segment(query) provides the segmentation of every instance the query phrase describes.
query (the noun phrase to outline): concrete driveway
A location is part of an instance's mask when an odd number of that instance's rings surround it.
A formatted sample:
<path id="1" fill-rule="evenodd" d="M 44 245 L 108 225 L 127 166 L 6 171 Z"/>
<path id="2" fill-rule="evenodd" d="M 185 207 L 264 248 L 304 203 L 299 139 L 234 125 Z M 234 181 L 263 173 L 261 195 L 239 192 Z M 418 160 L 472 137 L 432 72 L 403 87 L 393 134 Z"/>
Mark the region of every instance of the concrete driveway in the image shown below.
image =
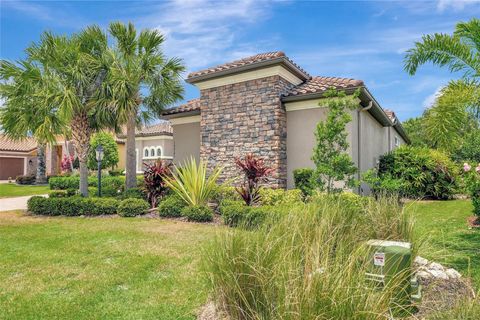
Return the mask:
<path id="1" fill-rule="evenodd" d="M 24 196 L 20 197 L 4 198 L 0 199 L 0 211 L 21 210 L 26 210 L 27 208 L 27 201 L 33 196 Z M 43 195 L 41 196 L 45 196 L 47 195 Z"/>

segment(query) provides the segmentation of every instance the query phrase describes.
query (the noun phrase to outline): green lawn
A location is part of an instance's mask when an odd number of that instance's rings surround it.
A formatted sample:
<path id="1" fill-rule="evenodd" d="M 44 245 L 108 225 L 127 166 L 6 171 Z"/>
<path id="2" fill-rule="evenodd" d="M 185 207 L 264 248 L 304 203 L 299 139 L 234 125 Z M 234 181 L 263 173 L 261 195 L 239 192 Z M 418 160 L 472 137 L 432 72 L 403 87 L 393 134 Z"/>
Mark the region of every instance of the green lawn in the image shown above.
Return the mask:
<path id="1" fill-rule="evenodd" d="M 47 194 L 49 191 L 49 186 L 23 185 L 18 185 L 14 183 L 2 183 L 0 186 L 0 198 L 13 197 L 25 196 L 32 195 Z"/>
<path id="2" fill-rule="evenodd" d="M 0 319 L 194 319 L 196 310 L 207 300 L 206 290 L 198 272 L 200 249 L 203 243 L 215 234 L 216 226 L 143 218 L 62 218 L 28 217 L 19 212 L 0 212 Z"/>
<path id="3" fill-rule="evenodd" d="M 431 201 L 415 202 L 408 204 L 408 210 L 414 213 L 416 220 L 416 229 L 424 242 L 420 248 L 420 255 L 428 259 L 433 259 L 438 262 L 452 267 L 458 270 L 463 274 L 470 275 L 473 279 L 477 288 L 480 288 L 480 230 L 468 230 L 466 219 L 472 215 L 471 201 L 461 200 L 454 201 Z"/>

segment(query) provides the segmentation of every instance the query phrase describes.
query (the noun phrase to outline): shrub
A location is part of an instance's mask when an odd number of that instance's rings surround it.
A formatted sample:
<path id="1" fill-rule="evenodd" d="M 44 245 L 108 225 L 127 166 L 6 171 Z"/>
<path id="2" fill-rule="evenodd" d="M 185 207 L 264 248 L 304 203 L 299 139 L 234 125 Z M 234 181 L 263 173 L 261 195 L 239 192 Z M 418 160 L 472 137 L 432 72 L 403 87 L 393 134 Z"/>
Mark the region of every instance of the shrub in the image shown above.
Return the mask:
<path id="1" fill-rule="evenodd" d="M 182 210 L 186 205 L 184 201 L 182 199 L 175 195 L 170 195 L 161 200 L 159 206 L 158 204 L 158 208 L 159 216 L 164 217 L 178 217 L 182 216 Z"/>
<path id="2" fill-rule="evenodd" d="M 234 187 L 223 185 L 217 185 L 212 195 L 210 200 L 220 205 L 222 202 L 232 200 L 242 200 L 239 194 Z"/>
<path id="3" fill-rule="evenodd" d="M 204 205 L 210 200 L 214 192 L 217 187 L 216 182 L 222 171 L 222 169 L 218 167 L 214 168 L 207 176 L 207 164 L 201 160 L 197 166 L 196 160 L 192 157 L 189 161 L 186 161 L 182 167 L 176 169 L 174 173 L 172 173 L 172 177 L 166 177 L 165 180 L 166 185 L 179 197 L 184 200 L 186 204 L 193 206 Z"/>
<path id="4" fill-rule="evenodd" d="M 463 170 L 463 177 L 464 183 L 469 194 L 471 198 L 473 207 L 473 212 L 480 220 L 480 163 L 478 163 L 478 166 L 474 168 L 470 165 L 468 163 L 464 163 Z"/>
<path id="5" fill-rule="evenodd" d="M 301 169 L 296 169 L 293 171 L 295 187 L 296 189 L 300 189 L 304 197 L 306 197 L 312 195 L 314 188 L 314 170 L 310 168 L 299 168 Z"/>
<path id="6" fill-rule="evenodd" d="M 66 190 L 52 190 L 54 191 L 50 191 L 48 195 L 50 199 L 51 198 L 63 198 L 68 197 L 67 192 Z"/>
<path id="7" fill-rule="evenodd" d="M 295 210 L 277 215 L 267 215 L 265 222 L 255 230 L 218 233 L 203 255 L 203 267 L 208 284 L 212 289 L 211 295 L 229 319 L 286 319 L 292 317 L 302 319 L 375 319 L 388 315 L 402 284 L 395 280 L 390 281 L 386 287 L 381 290 L 367 282 L 365 275 L 371 263 L 364 243 L 370 239 L 385 239 L 401 241 L 412 241 L 412 220 L 395 201 L 371 202 L 363 216 L 344 208 L 337 198 L 329 197 L 324 201 L 301 205 Z"/>
<path id="8" fill-rule="evenodd" d="M 75 189 L 79 189 L 79 181 L 80 181 L 79 177 L 73 176 L 57 176 L 53 177 L 50 177 L 49 182 L 48 180 L 49 186 L 50 190 L 58 190 Z"/>
<path id="9" fill-rule="evenodd" d="M 111 169 L 113 170 L 109 170 L 108 172 L 110 176 L 122 176 L 124 171 L 124 169 Z"/>
<path id="10" fill-rule="evenodd" d="M 458 168 L 446 155 L 437 150 L 407 146 L 406 145 L 398 148 L 380 158 L 378 170 L 378 177 L 382 180 L 387 179 L 393 181 L 397 180 L 400 185 L 402 195 L 413 198 L 449 199 L 454 195 L 457 189 Z"/>
<path id="11" fill-rule="evenodd" d="M 261 206 L 257 207 L 251 206 L 246 206 L 245 203 L 238 201 L 231 201 L 224 204 L 219 208 L 223 219 L 223 223 L 231 227 L 242 227 L 248 229 L 255 228 L 263 224 L 267 217 L 276 215 L 279 212 L 274 207 L 268 206 Z"/>
<path id="12" fill-rule="evenodd" d="M 119 156 L 118 147 L 116 142 L 113 136 L 109 133 L 104 132 L 100 132 L 93 135 L 90 142 L 90 150 L 88 156 L 88 160 L 87 164 L 89 169 L 93 170 L 97 170 L 98 164 L 96 158 L 96 149 L 98 145 L 102 145 L 104 152 L 104 156 L 102 162 L 102 169 L 111 168 L 116 166 L 119 160 Z"/>
<path id="13" fill-rule="evenodd" d="M 58 176 L 49 178 L 49 185 L 50 189 L 54 190 L 79 189 L 79 184 L 80 178 L 77 176 Z M 125 176 L 106 176 L 102 178 L 101 182 L 102 188 L 102 196 L 105 190 L 106 194 L 113 196 L 117 195 L 119 189 L 123 193 L 125 182 Z M 88 187 L 98 187 L 98 180 L 97 176 L 89 176 L 88 179 Z"/>
<path id="14" fill-rule="evenodd" d="M 302 191 L 297 189 L 286 190 L 282 189 L 262 188 L 259 191 L 260 199 L 262 204 L 270 206 L 285 205 L 296 204 L 294 203 L 302 202 Z"/>
<path id="15" fill-rule="evenodd" d="M 260 199 L 259 191 L 261 183 L 267 182 L 267 178 L 273 171 L 273 169 L 265 165 L 264 160 L 256 157 L 251 153 L 246 155 L 243 159 L 239 158 L 236 159 L 235 162 L 238 168 L 243 172 L 244 176 L 244 181 L 242 186 L 236 189 L 237 191 L 248 206 L 256 204 Z"/>
<path id="16" fill-rule="evenodd" d="M 202 222 L 208 222 L 213 220 L 213 214 L 212 210 L 208 207 L 204 205 L 196 205 L 194 206 L 187 206 L 182 209 L 181 214 L 181 215 L 185 217 L 189 220 L 187 221 Z"/>
<path id="17" fill-rule="evenodd" d="M 35 183 L 36 179 L 35 175 L 21 175 L 17 176 L 15 181 L 16 181 L 17 184 L 26 185 L 31 185 Z"/>
<path id="18" fill-rule="evenodd" d="M 130 198 L 121 201 L 118 207 L 117 212 L 120 216 L 127 217 L 133 217 L 135 216 L 144 214 L 149 209 L 149 205 L 146 201 L 141 199 Z"/>
<path id="19" fill-rule="evenodd" d="M 75 196 L 69 197 L 57 197 L 47 198 L 36 196 L 29 199 L 27 203 L 28 211 L 38 215 L 61 216 L 59 215 L 68 216 L 92 215 L 115 214 L 119 204 L 118 200 L 106 198 L 84 198 Z M 59 192 L 63 194 L 67 192 Z"/>
<path id="20" fill-rule="evenodd" d="M 146 194 L 147 200 L 152 208 L 157 207 L 157 201 L 165 195 L 168 189 L 164 178 L 172 175 L 170 170 L 171 164 L 160 160 L 158 160 L 153 164 L 144 163 L 145 168 L 144 173 L 144 189 Z"/>
<path id="21" fill-rule="evenodd" d="M 146 199 L 146 196 L 143 190 L 144 189 L 136 188 L 131 188 L 126 190 L 118 197 L 124 199 L 130 198 L 144 199 Z"/>

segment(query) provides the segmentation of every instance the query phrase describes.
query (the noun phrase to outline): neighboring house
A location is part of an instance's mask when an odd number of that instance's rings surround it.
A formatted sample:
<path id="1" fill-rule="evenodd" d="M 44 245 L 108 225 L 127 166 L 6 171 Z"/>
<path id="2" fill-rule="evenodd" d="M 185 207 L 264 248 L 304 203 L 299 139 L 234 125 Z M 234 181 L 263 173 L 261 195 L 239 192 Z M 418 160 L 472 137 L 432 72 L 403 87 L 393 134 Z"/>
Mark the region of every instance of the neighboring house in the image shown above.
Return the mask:
<path id="1" fill-rule="evenodd" d="M 205 160 L 210 168 L 218 165 L 225 167 L 223 178 L 233 178 L 239 175 L 234 163 L 235 158 L 251 152 L 266 159 L 274 169 L 271 187 L 294 187 L 293 170 L 298 168 L 314 166 L 311 157 L 315 142 L 314 132 L 318 122 L 325 119 L 327 110 L 321 106 L 323 93 L 331 87 L 351 93 L 360 89 L 360 97 L 358 109 L 352 112 L 352 121 L 348 126 L 349 153 L 361 172 L 375 166 L 380 156 L 397 146 L 408 142 L 408 138 L 399 122 L 392 113 L 387 114 L 380 106 L 361 80 L 332 77 L 313 77 L 287 57 L 282 51 L 260 54 L 189 74 L 186 81 L 200 88 L 200 98 L 192 100 L 181 106 L 163 112 L 162 118 L 170 121 L 173 129 L 173 137 L 175 145 L 174 162 L 181 162 L 191 156 Z"/>
<path id="2" fill-rule="evenodd" d="M 158 159 L 167 160 L 171 161 L 174 157 L 174 144 L 171 125 L 167 122 L 163 122 L 158 124 L 143 127 L 139 130 L 136 131 L 136 136 L 135 140 L 136 144 L 136 168 L 137 173 L 143 173 L 144 167 L 143 163 L 150 163 Z M 126 138 L 125 134 L 117 136 L 122 139 Z M 123 158 L 125 158 L 124 154 Z"/>
<path id="3" fill-rule="evenodd" d="M 14 179 L 20 175 L 32 175 L 36 174 L 36 164 L 37 166 L 36 156 L 37 142 L 32 138 L 27 138 L 21 141 L 14 141 L 1 134 L 0 137 L 0 180 Z"/>

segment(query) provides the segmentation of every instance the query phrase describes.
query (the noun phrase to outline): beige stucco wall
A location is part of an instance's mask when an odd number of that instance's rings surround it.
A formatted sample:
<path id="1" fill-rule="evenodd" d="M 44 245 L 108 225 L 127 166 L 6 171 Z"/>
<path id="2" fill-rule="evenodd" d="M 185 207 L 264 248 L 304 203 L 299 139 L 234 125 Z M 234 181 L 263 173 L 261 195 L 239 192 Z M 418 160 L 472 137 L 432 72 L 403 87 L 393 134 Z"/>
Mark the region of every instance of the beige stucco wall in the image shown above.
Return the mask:
<path id="1" fill-rule="evenodd" d="M 181 163 L 189 159 L 192 155 L 198 162 L 200 158 L 200 122 L 194 122 L 192 123 L 176 124 L 172 124 L 173 129 L 174 147 L 174 163 Z"/>
<path id="2" fill-rule="evenodd" d="M 389 136 L 388 135 L 389 143 L 389 150 L 392 150 L 399 146 L 406 144 L 405 140 L 404 140 L 394 127 L 390 127 L 388 128 Z M 397 138 L 398 143 L 397 147 L 396 144 L 395 137 L 396 139 Z"/>
<path id="3" fill-rule="evenodd" d="M 157 160 L 155 159 L 170 160 L 174 159 L 173 158 L 174 147 L 173 136 L 162 135 L 164 136 L 146 137 L 136 137 L 136 149 L 137 155 L 136 159 L 137 167 L 137 172 L 143 171 L 143 162 L 149 162 Z M 160 158 L 157 154 L 157 149 L 160 148 L 162 152 Z M 152 147 L 155 152 L 153 158 L 150 154 Z M 148 156 L 145 156 L 145 150 L 148 150 L 149 154 Z"/>
<path id="4" fill-rule="evenodd" d="M 326 113 L 327 109 L 319 106 L 320 100 L 311 100 L 286 104 L 287 114 L 287 188 L 294 188 L 293 170 L 308 167 L 313 168 L 314 164 L 311 159 L 316 141 L 315 132 L 317 123 L 326 119 Z M 349 147 L 348 151 L 354 162 L 357 163 L 358 145 L 357 134 L 357 110 L 351 111 L 352 121 L 347 126 Z"/>
<path id="5" fill-rule="evenodd" d="M 123 143 L 117 143 L 118 152 L 119 156 L 119 161 L 117 165 L 117 169 L 122 169 L 122 170 L 126 168 L 126 145 Z"/>

